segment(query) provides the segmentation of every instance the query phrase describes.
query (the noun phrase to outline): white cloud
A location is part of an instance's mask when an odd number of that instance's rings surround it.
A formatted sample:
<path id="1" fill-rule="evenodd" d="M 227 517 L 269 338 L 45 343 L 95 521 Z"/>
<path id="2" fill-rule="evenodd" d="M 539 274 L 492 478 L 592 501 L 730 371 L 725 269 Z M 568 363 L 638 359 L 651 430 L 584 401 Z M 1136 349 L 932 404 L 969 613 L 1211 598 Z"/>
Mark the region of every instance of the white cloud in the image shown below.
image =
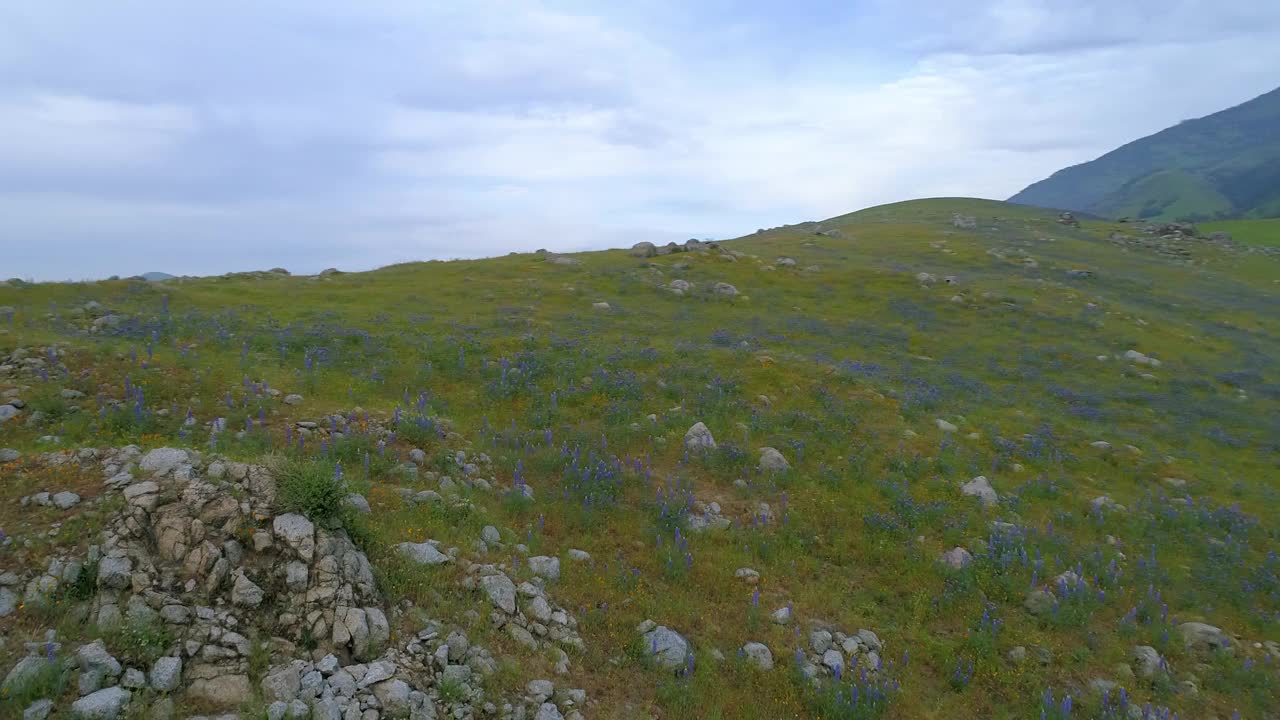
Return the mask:
<path id="1" fill-rule="evenodd" d="M 760 226 L 831 216 L 876 203 L 933 195 L 1006 196 L 1048 173 L 1184 119 L 1221 109 L 1269 89 L 1280 61 L 1280 7 L 1240 0 L 1137 0 L 1121 5 L 1094 0 L 992 0 L 963 4 L 940 0 L 910 5 L 874 0 L 838 11 L 814 0 L 783 11 L 748 5 L 727 28 L 710 17 L 716 7 L 657 0 L 624 8 L 558 0 L 461 3 L 379 0 L 365 3 L 237 2 L 192 16 L 165 4 L 138 0 L 99 16 L 65 0 L 0 9 L 0 72 L 15 79 L 0 104 L 0 237 L 37 238 L 32 248 L 60 248 L 56 259 L 34 249 L 18 256 L 19 272 L 64 278 L 66 263 L 84 263 L 84 270 L 216 272 L 281 263 L 303 272 L 346 262 L 359 267 L 415 258 L 500 254 L 510 249 L 607 247 L 640 240 L 746 233 Z M 100 250 L 107 239 L 119 247 L 104 259 Z"/>
<path id="2" fill-rule="evenodd" d="M 101 168 L 146 165 L 160 162 L 196 129 L 191 113 L 180 107 L 161 104 L 136 104 L 75 95 L 34 95 L 0 100 L 0 157 L 10 168 L 21 167 L 44 171 L 79 168 Z"/>

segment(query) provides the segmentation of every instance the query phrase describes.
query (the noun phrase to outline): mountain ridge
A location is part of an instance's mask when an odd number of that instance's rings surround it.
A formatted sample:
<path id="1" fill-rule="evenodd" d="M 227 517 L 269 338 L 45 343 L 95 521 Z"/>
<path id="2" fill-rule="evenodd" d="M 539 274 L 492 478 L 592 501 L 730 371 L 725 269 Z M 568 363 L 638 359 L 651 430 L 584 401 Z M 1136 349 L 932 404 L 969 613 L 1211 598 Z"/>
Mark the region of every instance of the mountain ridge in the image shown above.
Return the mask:
<path id="1" fill-rule="evenodd" d="M 1280 87 L 1243 103 L 1200 118 L 1187 120 L 1148 136 L 1129 142 L 1091 161 L 1061 169 L 1010 197 L 1009 202 L 1114 217 L 1129 216 L 1154 220 L 1204 220 L 1280 217 Z"/>

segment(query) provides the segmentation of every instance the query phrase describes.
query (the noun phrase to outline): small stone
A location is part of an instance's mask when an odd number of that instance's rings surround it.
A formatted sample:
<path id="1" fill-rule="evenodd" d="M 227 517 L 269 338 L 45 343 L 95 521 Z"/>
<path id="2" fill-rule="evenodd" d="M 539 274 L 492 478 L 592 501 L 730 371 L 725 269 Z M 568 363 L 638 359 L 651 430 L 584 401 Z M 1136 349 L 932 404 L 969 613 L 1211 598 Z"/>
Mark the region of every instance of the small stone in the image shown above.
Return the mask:
<path id="1" fill-rule="evenodd" d="M 53 701 L 49 699 L 40 699 L 28 706 L 23 713 L 23 720 L 45 720 L 49 717 L 54 705 Z"/>
<path id="2" fill-rule="evenodd" d="M 1199 622 L 1188 622 L 1177 626 L 1187 650 L 1198 651 L 1225 651 L 1229 652 L 1232 648 L 1232 642 L 1230 637 L 1218 627 Z"/>
<path id="3" fill-rule="evenodd" d="M 534 720 L 564 720 L 564 716 L 560 712 L 556 705 L 548 702 L 542 703 L 534 717 Z"/>
<path id="4" fill-rule="evenodd" d="M 151 669 L 150 678 L 151 687 L 158 692 L 172 692 L 177 689 L 181 678 L 182 666 L 182 658 L 165 656 L 156 660 Z"/>
<path id="5" fill-rule="evenodd" d="M 978 497 L 981 503 L 985 507 L 989 507 L 998 503 L 998 496 L 985 476 L 978 476 L 961 486 L 962 495 Z"/>
<path id="6" fill-rule="evenodd" d="M 121 686 L 131 690 L 136 689 L 142 689 L 147 687 L 146 677 L 144 672 L 135 668 L 128 668 L 124 673 L 121 679 Z"/>
<path id="7" fill-rule="evenodd" d="M 303 516 L 295 513 L 291 513 L 278 516 L 273 520 L 273 530 L 275 535 L 280 538 L 305 561 L 309 562 L 313 559 L 315 550 L 315 528 L 312 522 Z"/>
<path id="8" fill-rule="evenodd" d="M 288 394 L 283 398 L 283 402 L 288 405 L 293 406 L 301 404 L 304 400 L 303 396 L 296 394 Z"/>
<path id="9" fill-rule="evenodd" d="M 1028 594 L 1024 602 L 1024 608 L 1033 615 L 1042 615 L 1050 613 L 1057 605 L 1057 599 L 1055 595 L 1045 590 L 1034 590 Z"/>
<path id="10" fill-rule="evenodd" d="M 177 467 L 188 462 L 188 455 L 186 451 L 178 448 L 158 448 L 147 453 L 139 463 L 139 468 L 144 472 L 162 476 L 170 473 Z"/>
<path id="11" fill-rule="evenodd" d="M 943 553 L 940 560 L 946 565 L 954 569 L 962 569 L 968 565 L 973 559 L 971 553 L 963 547 L 956 547 Z"/>
<path id="12" fill-rule="evenodd" d="M 832 647 L 833 639 L 832 634 L 826 630 L 815 630 L 810 633 L 810 647 L 815 653 L 822 654 Z"/>
<path id="13" fill-rule="evenodd" d="M 540 703 L 552 697 L 555 691 L 555 687 L 553 681 L 542 679 L 536 679 L 529 682 L 526 686 L 526 690 L 536 703 Z"/>
<path id="14" fill-rule="evenodd" d="M 772 447 L 762 447 L 759 463 L 759 471 L 766 473 L 786 473 L 790 468 L 789 463 L 779 451 Z"/>
<path id="15" fill-rule="evenodd" d="M 766 645 L 756 642 L 752 642 L 745 644 L 742 648 L 742 654 L 747 663 L 761 670 L 773 670 L 774 662 L 771 651 Z"/>
<path id="16" fill-rule="evenodd" d="M 131 696 L 130 692 L 118 686 L 96 691 L 80 699 L 71 705 L 71 717 L 77 720 L 115 720 L 120 717 Z"/>
<path id="17" fill-rule="evenodd" d="M 80 503 L 81 498 L 78 494 L 68 491 L 63 491 L 53 495 L 51 499 L 54 506 L 63 510 L 69 509 Z"/>
<path id="18" fill-rule="evenodd" d="M 508 614 L 513 616 L 516 612 L 516 589 L 514 584 L 506 575 L 498 574 L 481 577 L 480 582 L 481 586 L 493 604 Z"/>
<path id="19" fill-rule="evenodd" d="M 431 543 L 407 543 L 399 543 L 396 547 L 398 552 L 416 563 L 432 566 L 444 564 L 452 561 L 449 556 L 441 552 Z"/>
<path id="20" fill-rule="evenodd" d="M 775 610 L 771 616 L 773 623 L 780 625 L 785 625 L 789 624 L 792 618 L 792 610 L 789 606 Z"/>
<path id="21" fill-rule="evenodd" d="M 833 649 L 828 649 L 822 655 L 822 663 L 833 675 L 838 676 L 842 675 L 845 667 L 843 654 L 839 650 Z M 868 664 L 872 669 L 876 666 L 869 661 Z"/>
<path id="22" fill-rule="evenodd" d="M 531 571 L 537 576 L 553 581 L 558 580 L 560 576 L 560 562 L 558 558 L 546 556 L 533 556 L 528 559 L 528 564 Z"/>
<path id="23" fill-rule="evenodd" d="M 644 650 L 657 664 L 666 669 L 673 670 L 681 668 L 685 665 L 689 650 L 688 642 L 678 633 L 664 626 L 657 626 L 643 635 Z"/>
<path id="24" fill-rule="evenodd" d="M 937 427 L 944 432 L 951 433 L 958 431 L 958 427 L 952 423 L 940 418 L 935 420 Z"/>
<path id="25" fill-rule="evenodd" d="M 369 515 L 372 511 L 367 499 L 364 496 L 357 493 L 349 493 L 344 500 L 344 505 L 359 513 Z"/>
<path id="26" fill-rule="evenodd" d="M 231 597 L 233 604 L 239 607 L 251 608 L 256 607 L 263 601 L 265 594 L 262 588 L 251 581 L 239 568 L 235 573 Z"/>
<path id="27" fill-rule="evenodd" d="M 689 428 L 685 435 L 684 440 L 685 447 L 690 450 L 699 451 L 715 450 L 717 446 L 716 442 L 710 431 L 703 422 L 698 422 Z"/>

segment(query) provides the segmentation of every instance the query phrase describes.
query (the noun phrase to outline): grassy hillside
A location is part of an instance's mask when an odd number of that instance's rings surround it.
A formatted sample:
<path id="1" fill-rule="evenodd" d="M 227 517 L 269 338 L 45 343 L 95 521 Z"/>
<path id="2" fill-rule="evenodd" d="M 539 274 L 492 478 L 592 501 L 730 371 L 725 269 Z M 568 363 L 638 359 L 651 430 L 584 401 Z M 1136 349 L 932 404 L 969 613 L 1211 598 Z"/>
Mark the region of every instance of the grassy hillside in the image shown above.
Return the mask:
<path id="1" fill-rule="evenodd" d="M 1230 233 L 1237 242 L 1258 246 L 1280 247 L 1280 219 L 1268 219 L 1266 220 L 1247 220 L 1223 221 L 1204 224 L 1202 228 L 1203 232 L 1209 233 L 1222 231 Z"/>
<path id="2" fill-rule="evenodd" d="M 1013 196 L 1010 201 L 1043 207 L 1067 209 L 1107 217 L 1126 216 L 1158 220 L 1205 220 L 1215 218 L 1280 217 L 1280 88 L 1243 104 L 1200 119 L 1186 121 L 1151 136 L 1132 142 L 1095 160 L 1059 171 Z"/>
<path id="3" fill-rule="evenodd" d="M 429 538 L 467 550 L 490 523 L 542 555 L 588 550 L 592 562 L 569 562 L 548 592 L 577 613 L 586 649 L 572 653 L 572 681 L 589 692 L 589 718 L 1121 718 L 1122 702 L 1195 718 L 1274 717 L 1280 679 L 1280 628 L 1280 317 L 1280 260 L 1203 245 L 1187 263 L 1116 246 L 1105 238 L 1126 226 L 1099 221 L 1065 228 L 1050 211 L 975 199 L 935 199 L 882 206 L 824 221 L 764 231 L 708 250 L 637 259 L 622 249 L 573 255 L 519 254 L 491 260 L 415 263 L 319 278 L 263 275 L 149 283 L 123 281 L 0 288 L 0 359 L 16 348 L 67 344 L 36 375 L 0 375 L 27 403 L 26 413 L 0 427 L 0 444 L 26 454 L 0 471 L 0 528 L 20 542 L 0 548 L 0 572 L 40 566 L 51 521 L 76 529 L 56 542 L 87 543 L 96 521 L 12 503 L 45 483 L 30 458 L 48 448 L 112 445 L 185 446 L 253 460 L 267 453 L 331 467 L 339 446 L 297 445 L 293 422 L 366 412 L 397 427 L 397 438 L 364 469 L 349 456 L 345 475 L 364 489 L 374 510 L 358 529 L 385 593 L 456 623 L 515 661 L 489 682 L 519 689 L 553 662 L 488 632 L 479 595 L 446 570 L 395 566 L 389 546 Z M 456 475 L 452 451 L 491 455 L 498 487 L 492 492 L 456 487 L 468 504 L 408 505 L 395 488 L 442 489 L 398 468 L 414 447 L 426 451 L 428 465 Z M 795 657 L 822 628 L 874 631 L 883 643 L 879 664 L 803 680 Z M 648 618 L 684 634 L 696 659 L 679 674 L 655 669 L 635 631 Z M 0 672 L 16 663 L 23 641 L 41 639 L 47 619 L 22 612 L 0 620 Z M 1188 646 L 1184 622 L 1217 625 L 1235 638 L 1228 652 Z M 718 502 L 730 528 L 693 532 L 694 504 Z M 776 668 L 756 671 L 738 653 L 750 641 L 769 646 Z M 716 450 L 686 450 L 685 433 L 699 421 L 712 432 Z M 761 447 L 775 447 L 791 465 L 787 472 L 760 471 Z M 960 490 L 983 475 L 998 497 L 989 507 Z M 295 406 L 252 390 L 261 384 L 304 398 Z M 110 310 L 125 320 L 90 333 L 92 318 Z M 1134 663 L 1137 646 L 1153 648 L 1165 665 Z M 958 546 L 973 556 L 956 569 L 939 558 Z M 530 501 L 511 491 L 519 476 L 533 491 Z M 518 575 L 528 571 L 505 553 L 497 559 Z M 785 626 L 769 617 L 783 607 L 795 614 Z M 116 410 L 103 401 L 128 397 L 145 397 Z M 759 572 L 756 585 L 737 575 L 741 567 Z M 206 429 L 224 417 L 231 431 Z"/>

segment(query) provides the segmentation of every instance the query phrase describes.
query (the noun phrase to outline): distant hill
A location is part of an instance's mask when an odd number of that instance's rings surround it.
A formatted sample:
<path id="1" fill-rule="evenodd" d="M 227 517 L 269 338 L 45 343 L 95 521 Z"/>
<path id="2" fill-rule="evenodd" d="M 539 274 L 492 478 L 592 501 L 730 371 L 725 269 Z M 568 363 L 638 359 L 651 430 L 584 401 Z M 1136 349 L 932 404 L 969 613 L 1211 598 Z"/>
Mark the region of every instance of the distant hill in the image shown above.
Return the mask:
<path id="1" fill-rule="evenodd" d="M 1058 171 L 1011 197 L 1010 202 L 1082 212 L 1108 217 L 1133 217 L 1162 220 L 1197 220 L 1280 217 L 1280 88 L 1242 104 L 1202 118 L 1188 121 L 1123 146 L 1095 160 Z"/>
<path id="2" fill-rule="evenodd" d="M 177 276 L 162 272 L 148 272 L 142 274 L 141 277 L 148 281 L 154 282 L 172 279 Z"/>

